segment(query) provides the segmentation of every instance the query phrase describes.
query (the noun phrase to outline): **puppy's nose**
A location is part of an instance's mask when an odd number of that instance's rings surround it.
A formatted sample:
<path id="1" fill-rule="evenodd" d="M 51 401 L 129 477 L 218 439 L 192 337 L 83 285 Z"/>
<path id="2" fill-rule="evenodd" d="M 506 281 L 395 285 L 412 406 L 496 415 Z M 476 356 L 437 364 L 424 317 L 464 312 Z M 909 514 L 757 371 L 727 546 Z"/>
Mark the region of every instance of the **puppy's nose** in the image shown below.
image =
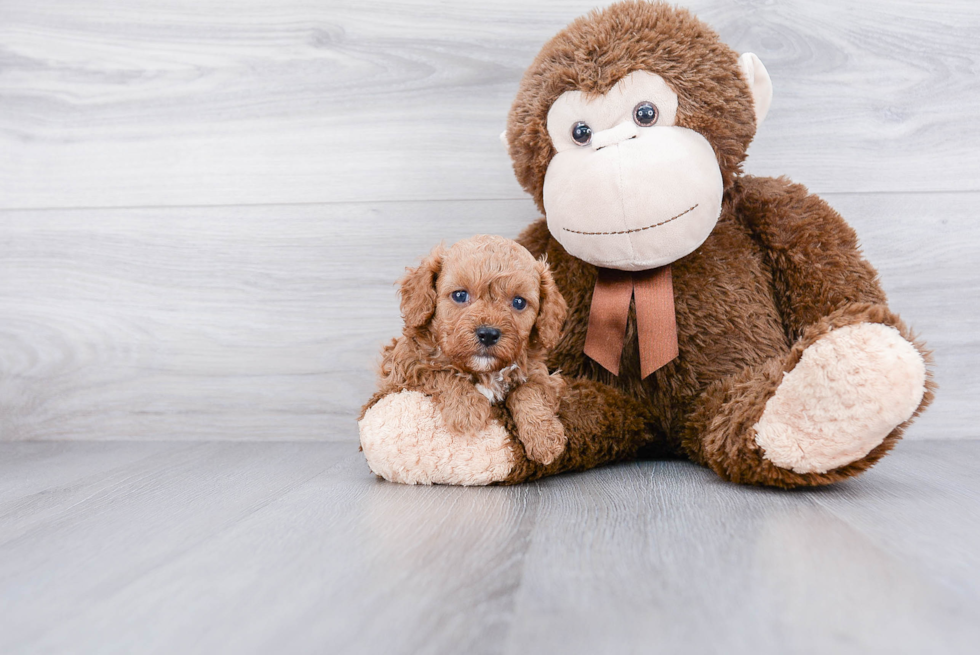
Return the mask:
<path id="1" fill-rule="evenodd" d="M 480 326 L 475 331 L 476 336 L 482 345 L 487 346 L 491 346 L 498 342 L 501 335 L 500 330 L 494 327 L 486 326 Z"/>

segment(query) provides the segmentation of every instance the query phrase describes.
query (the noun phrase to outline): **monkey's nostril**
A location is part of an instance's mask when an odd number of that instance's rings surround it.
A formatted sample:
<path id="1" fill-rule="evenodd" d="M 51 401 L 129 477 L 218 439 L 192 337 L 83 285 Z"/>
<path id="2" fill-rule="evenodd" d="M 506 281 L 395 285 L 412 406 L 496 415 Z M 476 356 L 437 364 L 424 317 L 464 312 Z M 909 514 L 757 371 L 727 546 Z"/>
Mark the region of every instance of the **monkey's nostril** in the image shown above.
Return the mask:
<path id="1" fill-rule="evenodd" d="M 497 343 L 501 335 L 500 329 L 488 326 L 481 326 L 475 329 L 475 333 L 480 343 L 485 346 L 491 346 Z"/>

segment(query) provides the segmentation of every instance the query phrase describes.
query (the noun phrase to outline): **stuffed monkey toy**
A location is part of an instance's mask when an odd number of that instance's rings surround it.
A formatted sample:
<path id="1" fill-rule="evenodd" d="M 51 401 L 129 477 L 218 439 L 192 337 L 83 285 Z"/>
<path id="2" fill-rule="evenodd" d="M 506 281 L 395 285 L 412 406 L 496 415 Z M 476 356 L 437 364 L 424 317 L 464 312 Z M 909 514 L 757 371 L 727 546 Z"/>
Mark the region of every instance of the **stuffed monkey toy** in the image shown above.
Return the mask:
<path id="1" fill-rule="evenodd" d="M 866 471 L 893 447 L 910 421 L 932 401 L 928 353 L 888 305 L 874 269 L 861 256 L 854 231 L 822 200 L 784 178 L 760 178 L 742 174 L 741 161 L 773 98 L 770 78 L 758 56 L 738 55 L 688 11 L 658 2 L 622 2 L 575 20 L 545 45 L 523 77 L 504 133 L 517 178 L 544 215 L 517 239 L 536 257 L 545 256 L 569 310 L 562 337 L 546 360 L 567 382 L 558 413 L 568 440 L 562 455 L 546 466 L 526 457 L 507 411 L 499 408 L 492 428 L 463 438 L 448 434 L 429 398 L 417 393 L 391 394 L 370 405 L 359 424 L 363 450 L 374 473 L 402 482 L 462 484 L 515 483 L 638 457 L 682 456 L 707 467 L 731 482 L 789 488 L 830 484 Z"/>

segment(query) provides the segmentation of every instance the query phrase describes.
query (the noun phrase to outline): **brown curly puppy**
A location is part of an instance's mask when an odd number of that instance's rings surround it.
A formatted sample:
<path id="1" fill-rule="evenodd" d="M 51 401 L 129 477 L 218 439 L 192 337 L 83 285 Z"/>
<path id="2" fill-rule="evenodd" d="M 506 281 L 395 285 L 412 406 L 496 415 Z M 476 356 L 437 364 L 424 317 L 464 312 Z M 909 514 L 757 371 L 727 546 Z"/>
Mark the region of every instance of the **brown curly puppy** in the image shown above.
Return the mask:
<path id="1" fill-rule="evenodd" d="M 383 349 L 378 393 L 365 405 L 365 410 L 383 396 L 405 390 L 417 390 L 432 397 L 450 431 L 460 434 L 475 433 L 487 427 L 493 416 L 493 405 L 504 401 L 529 459 L 548 465 L 563 451 L 567 438 L 556 414 L 565 384 L 558 373 L 549 375 L 545 362 L 546 353 L 559 341 L 567 307 L 544 260 L 537 260 L 522 246 L 504 237 L 480 235 L 457 243 L 450 248 L 436 247 L 424 261 L 401 280 L 401 309 L 405 324 L 403 334 Z"/>

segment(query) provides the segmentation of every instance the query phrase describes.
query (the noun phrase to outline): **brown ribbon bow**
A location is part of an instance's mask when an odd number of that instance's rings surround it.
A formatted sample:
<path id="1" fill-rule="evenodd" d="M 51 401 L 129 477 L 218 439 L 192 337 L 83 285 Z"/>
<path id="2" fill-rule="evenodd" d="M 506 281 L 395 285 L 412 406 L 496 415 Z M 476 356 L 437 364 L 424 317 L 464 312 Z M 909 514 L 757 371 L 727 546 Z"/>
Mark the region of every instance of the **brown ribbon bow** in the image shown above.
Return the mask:
<path id="1" fill-rule="evenodd" d="M 633 272 L 599 268 L 590 313 L 584 353 L 613 374 L 618 376 L 631 298 L 635 298 L 636 316 L 642 378 L 646 377 L 678 356 L 678 347 L 671 270 L 670 264 L 655 269 Z"/>

